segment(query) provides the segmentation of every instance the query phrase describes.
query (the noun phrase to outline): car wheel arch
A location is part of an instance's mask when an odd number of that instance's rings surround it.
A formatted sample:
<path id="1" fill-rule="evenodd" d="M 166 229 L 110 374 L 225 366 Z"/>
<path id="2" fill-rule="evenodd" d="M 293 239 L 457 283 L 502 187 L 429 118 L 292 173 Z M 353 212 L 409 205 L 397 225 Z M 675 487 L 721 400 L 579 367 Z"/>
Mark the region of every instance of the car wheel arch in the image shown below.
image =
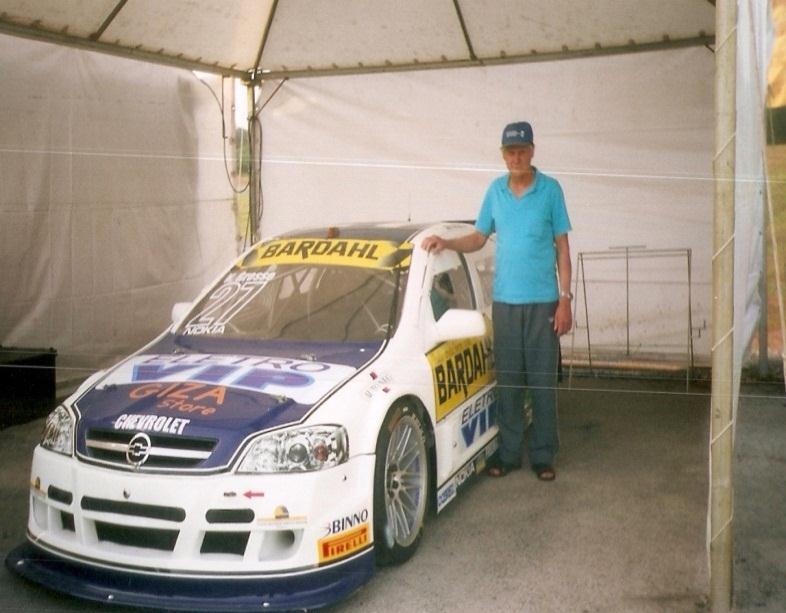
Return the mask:
<path id="1" fill-rule="evenodd" d="M 369 423 L 365 440 L 369 441 L 375 450 L 383 429 L 392 410 L 404 404 L 411 406 L 418 414 L 425 428 L 426 444 L 429 455 L 429 467 L 434 478 L 436 474 L 436 443 L 435 424 L 432 414 L 418 395 L 408 392 L 403 392 L 392 399 L 385 399 L 384 403 L 376 403 L 369 408 L 379 418 Z"/>
<path id="2" fill-rule="evenodd" d="M 375 547 L 377 564 L 382 565 L 398 564 L 410 558 L 418 547 L 426 519 L 430 516 L 434 516 L 436 511 L 436 449 L 433 425 L 427 410 L 417 396 L 403 395 L 391 402 L 378 429 L 375 448 L 375 467 L 373 485 L 373 496 Z M 426 470 L 423 493 L 424 507 L 418 507 L 420 511 L 414 512 L 414 507 L 409 508 L 410 518 L 419 518 L 411 524 L 412 530 L 404 530 L 409 537 L 400 545 L 391 538 L 386 543 L 384 526 L 389 526 L 384 510 L 387 503 L 387 493 L 383 493 L 387 487 L 388 471 L 385 458 L 385 450 L 398 449 L 398 443 L 388 448 L 392 441 L 415 441 L 408 434 L 400 439 L 403 423 L 403 430 L 409 433 L 418 428 L 422 434 Z M 403 454 L 409 457 L 410 450 Z M 410 448 L 408 443 L 404 448 Z"/>

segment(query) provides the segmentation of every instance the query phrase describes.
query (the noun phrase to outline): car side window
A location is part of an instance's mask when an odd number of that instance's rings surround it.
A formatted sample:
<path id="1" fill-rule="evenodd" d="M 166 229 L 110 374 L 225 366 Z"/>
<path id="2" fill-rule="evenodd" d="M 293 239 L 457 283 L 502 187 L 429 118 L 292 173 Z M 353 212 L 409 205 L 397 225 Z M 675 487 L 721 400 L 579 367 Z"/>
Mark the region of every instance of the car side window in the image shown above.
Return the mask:
<path id="1" fill-rule="evenodd" d="M 438 321 L 449 308 L 473 309 L 475 306 L 469 278 L 463 260 L 457 258 L 453 267 L 436 272 L 433 277 L 429 296 L 431 303 L 434 320 Z"/>

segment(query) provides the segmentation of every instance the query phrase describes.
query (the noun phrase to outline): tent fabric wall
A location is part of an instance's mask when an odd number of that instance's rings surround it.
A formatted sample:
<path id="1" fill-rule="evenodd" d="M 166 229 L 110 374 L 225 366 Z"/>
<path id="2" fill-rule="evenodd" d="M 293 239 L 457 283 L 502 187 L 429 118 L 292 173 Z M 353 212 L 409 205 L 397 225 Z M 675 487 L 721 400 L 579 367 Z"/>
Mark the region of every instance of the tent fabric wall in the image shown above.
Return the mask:
<path id="1" fill-rule="evenodd" d="M 80 379 L 154 337 L 168 324 L 172 302 L 189 299 L 235 255 L 233 202 L 224 171 L 219 113 L 212 95 L 189 72 L 8 37 L 0 36 L 0 239 L 0 344 L 5 346 L 52 347 L 58 351 L 58 380 Z"/>
<path id="2" fill-rule="evenodd" d="M 694 339 L 698 356 L 709 356 L 712 218 L 713 54 L 702 47 L 623 56 L 465 69 L 309 79 L 286 82 L 262 112 L 263 138 L 262 170 L 264 205 L 261 232 L 269 235 L 314 222 L 309 212 L 319 211 L 318 224 L 330 225 L 351 221 L 474 219 L 488 182 L 505 170 L 498 150 L 502 127 L 510 120 L 527 119 L 533 122 L 536 142 L 535 165 L 562 182 L 574 228 L 570 239 L 574 265 L 579 252 L 604 251 L 623 245 L 645 245 L 651 249 L 692 249 Z M 685 358 L 687 350 L 687 270 L 683 261 L 637 260 L 631 268 L 631 330 L 636 352 L 653 351 Z M 626 343 L 624 262 L 587 265 L 587 297 L 592 344 L 617 350 Z M 580 326 L 575 339 L 576 351 L 587 351 L 583 296 L 579 295 L 575 304 Z M 259 98 L 264 101 L 280 83 L 266 82 Z"/>

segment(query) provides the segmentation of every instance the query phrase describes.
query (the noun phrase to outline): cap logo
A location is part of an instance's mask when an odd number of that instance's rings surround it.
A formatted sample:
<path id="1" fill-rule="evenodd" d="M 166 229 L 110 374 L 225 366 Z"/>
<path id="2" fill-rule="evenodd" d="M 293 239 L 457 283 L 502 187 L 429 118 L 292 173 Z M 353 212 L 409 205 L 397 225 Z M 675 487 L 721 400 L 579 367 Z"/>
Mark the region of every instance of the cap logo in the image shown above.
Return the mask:
<path id="1" fill-rule="evenodd" d="M 506 125 L 502 134 L 502 147 L 525 145 L 532 144 L 533 140 L 533 134 L 531 125 L 527 122 L 517 122 Z"/>

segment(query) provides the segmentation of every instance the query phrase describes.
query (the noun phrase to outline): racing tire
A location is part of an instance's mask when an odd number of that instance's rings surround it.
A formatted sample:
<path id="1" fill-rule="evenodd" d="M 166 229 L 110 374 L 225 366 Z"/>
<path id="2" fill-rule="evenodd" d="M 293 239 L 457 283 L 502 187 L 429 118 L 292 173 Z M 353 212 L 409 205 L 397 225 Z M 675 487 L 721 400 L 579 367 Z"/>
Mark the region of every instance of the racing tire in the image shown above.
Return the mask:
<path id="1" fill-rule="evenodd" d="M 377 441 L 374 486 L 374 531 L 376 564 L 383 566 L 403 563 L 413 555 L 420 542 L 428 506 L 430 481 L 429 460 L 424 423 L 419 411 L 408 402 L 400 402 L 392 407 L 385 420 Z"/>

